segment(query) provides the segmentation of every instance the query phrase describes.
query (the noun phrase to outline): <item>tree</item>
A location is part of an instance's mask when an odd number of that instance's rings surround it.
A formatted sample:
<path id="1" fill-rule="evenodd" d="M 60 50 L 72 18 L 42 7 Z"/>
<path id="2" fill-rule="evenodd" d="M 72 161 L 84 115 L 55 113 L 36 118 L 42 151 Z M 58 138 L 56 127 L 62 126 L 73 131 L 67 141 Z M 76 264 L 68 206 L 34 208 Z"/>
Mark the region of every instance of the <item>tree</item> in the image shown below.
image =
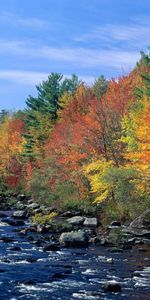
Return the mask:
<path id="1" fill-rule="evenodd" d="M 100 76 L 96 79 L 92 88 L 94 95 L 99 99 L 105 94 L 108 88 L 108 82 L 102 74 L 101 76 Z"/>
<path id="2" fill-rule="evenodd" d="M 38 94 L 36 98 L 31 96 L 30 95 L 26 101 L 27 106 L 25 122 L 27 131 L 26 129 L 25 137 L 27 142 L 25 146 L 24 155 L 32 160 L 40 157 L 40 154 L 43 159 L 43 153 L 44 145 L 58 117 L 58 111 L 64 109 L 60 102 L 61 97 L 66 93 L 70 95 L 74 93 L 79 83 L 78 79 L 76 75 L 72 75 L 71 79 L 65 78 L 63 81 L 63 75 L 55 73 L 51 73 L 48 77 L 48 79 L 38 86 L 36 86 Z"/>
<path id="3" fill-rule="evenodd" d="M 22 120 L 10 118 L 11 117 L 5 117 L 5 119 L 1 125 L 0 128 L 1 143 L 0 144 L 0 174 L 3 179 L 4 182 L 10 187 L 16 188 L 19 184 L 21 179 L 21 169 L 22 171 L 21 162 L 21 154 L 23 149 L 24 143 L 25 142 L 23 137 L 22 136 L 24 129 L 24 124 Z"/>

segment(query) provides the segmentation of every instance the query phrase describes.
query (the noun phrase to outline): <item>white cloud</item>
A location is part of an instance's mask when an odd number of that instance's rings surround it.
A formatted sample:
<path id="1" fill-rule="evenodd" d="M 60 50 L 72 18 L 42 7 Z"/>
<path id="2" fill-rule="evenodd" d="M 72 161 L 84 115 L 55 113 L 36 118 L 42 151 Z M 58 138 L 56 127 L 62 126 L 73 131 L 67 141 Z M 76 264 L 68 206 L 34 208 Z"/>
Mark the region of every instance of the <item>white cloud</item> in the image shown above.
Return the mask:
<path id="1" fill-rule="evenodd" d="M 7 80 L 9 80 L 15 83 L 26 85 L 34 85 L 38 84 L 44 80 L 46 80 L 48 75 L 47 73 L 37 72 L 28 71 L 20 70 L 22 71 L 16 70 L 1 70 L 0 73 L 0 79 Z"/>
<path id="2" fill-rule="evenodd" d="M 82 35 L 76 36 L 73 41 L 79 42 L 96 41 L 102 42 L 102 44 L 107 45 L 110 47 L 116 43 L 121 42 L 124 46 L 132 48 L 139 47 L 147 47 L 149 46 L 150 26 L 150 21 L 146 23 L 146 20 L 141 23 L 140 24 L 140 20 L 136 23 L 132 23 L 128 25 L 120 25 L 107 24 L 102 26 L 98 26 L 94 28 L 87 33 Z"/>
<path id="3" fill-rule="evenodd" d="M 69 48 L 66 47 L 60 48 L 48 46 L 38 46 L 35 44 L 29 42 L 15 41 L 0 41 L 0 52 L 8 53 L 17 55 L 24 56 L 26 60 L 28 56 L 28 58 L 37 59 L 45 59 L 52 62 L 61 63 L 69 63 L 72 67 L 78 65 L 83 68 L 94 68 L 98 69 L 103 66 L 120 70 L 123 68 L 128 69 L 132 67 L 139 58 L 139 55 L 137 51 L 127 51 L 120 49 L 114 48 L 105 50 L 103 49 L 94 49 L 79 47 Z"/>
<path id="4" fill-rule="evenodd" d="M 34 86 L 40 83 L 45 80 L 47 80 L 48 75 L 49 75 L 48 73 L 40 72 L 36 72 L 21 70 L 1 70 L 0 73 L 0 79 L 10 81 L 16 84 L 25 85 L 29 85 Z M 79 80 L 80 79 L 88 84 L 90 84 L 94 82 L 94 77 L 90 76 L 82 76 L 83 75 L 79 76 Z M 71 75 L 64 75 L 64 77 L 68 77 L 67 78 L 71 77 Z"/>

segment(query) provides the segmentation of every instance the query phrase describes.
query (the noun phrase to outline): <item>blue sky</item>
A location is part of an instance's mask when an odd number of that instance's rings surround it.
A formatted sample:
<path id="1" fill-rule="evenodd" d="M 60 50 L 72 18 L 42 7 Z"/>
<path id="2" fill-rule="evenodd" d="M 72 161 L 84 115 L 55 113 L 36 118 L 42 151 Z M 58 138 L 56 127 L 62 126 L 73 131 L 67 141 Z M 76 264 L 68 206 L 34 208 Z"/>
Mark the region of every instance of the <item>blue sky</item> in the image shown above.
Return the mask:
<path id="1" fill-rule="evenodd" d="M 109 78 L 128 73 L 139 58 L 139 52 L 142 50 L 147 50 L 150 45 L 150 0 L 0 0 L 0 109 L 4 108 L 9 109 L 17 109 L 25 107 L 25 100 L 29 94 L 36 95 L 35 85 L 46 79 L 51 72 L 57 72 L 68 76 L 75 73 L 83 80 L 89 84 L 93 82 L 96 77 L 102 74 Z"/>

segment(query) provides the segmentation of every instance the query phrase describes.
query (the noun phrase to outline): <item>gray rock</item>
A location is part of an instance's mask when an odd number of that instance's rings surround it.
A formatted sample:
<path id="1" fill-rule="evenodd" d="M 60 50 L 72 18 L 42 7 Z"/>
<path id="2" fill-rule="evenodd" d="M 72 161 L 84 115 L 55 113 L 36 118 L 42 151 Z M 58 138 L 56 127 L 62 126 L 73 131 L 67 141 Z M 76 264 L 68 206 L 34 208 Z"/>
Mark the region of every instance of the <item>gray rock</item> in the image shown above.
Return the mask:
<path id="1" fill-rule="evenodd" d="M 69 224 L 74 225 L 79 225 L 83 224 L 83 223 L 85 219 L 84 217 L 80 216 L 75 216 L 73 217 L 72 217 L 66 220 Z"/>
<path id="2" fill-rule="evenodd" d="M 18 210 L 19 211 L 15 211 L 12 216 L 15 218 L 23 219 L 26 218 L 26 211 Z"/>
<path id="3" fill-rule="evenodd" d="M 88 246 L 88 238 L 84 231 L 80 230 L 78 231 L 74 231 L 63 233 L 61 235 L 59 239 L 59 241 L 62 246 L 69 247 L 84 247 Z"/>
<path id="4" fill-rule="evenodd" d="M 96 228 L 97 226 L 97 219 L 95 218 L 85 218 L 83 225 L 89 227 Z"/>
<path id="5" fill-rule="evenodd" d="M 118 221 L 112 221 L 110 225 L 113 226 L 121 226 L 121 223 Z"/>
<path id="6" fill-rule="evenodd" d="M 46 251 L 44 252 L 49 251 L 56 251 L 60 250 L 60 248 L 58 244 L 53 242 L 52 242 L 48 244 L 43 247 L 43 251 Z"/>
<path id="7" fill-rule="evenodd" d="M 121 291 L 121 285 L 117 282 L 113 280 L 113 281 L 106 282 L 103 287 L 103 290 L 106 292 L 120 293 Z"/>
<path id="8" fill-rule="evenodd" d="M 28 205 L 27 206 L 28 209 L 34 209 L 32 210 L 37 209 L 41 206 L 37 203 L 32 203 Z"/>
<path id="9" fill-rule="evenodd" d="M 144 237 L 148 239 L 150 239 L 150 209 L 146 211 L 137 218 L 133 220 L 130 224 L 125 230 L 127 232 L 140 237 Z"/>

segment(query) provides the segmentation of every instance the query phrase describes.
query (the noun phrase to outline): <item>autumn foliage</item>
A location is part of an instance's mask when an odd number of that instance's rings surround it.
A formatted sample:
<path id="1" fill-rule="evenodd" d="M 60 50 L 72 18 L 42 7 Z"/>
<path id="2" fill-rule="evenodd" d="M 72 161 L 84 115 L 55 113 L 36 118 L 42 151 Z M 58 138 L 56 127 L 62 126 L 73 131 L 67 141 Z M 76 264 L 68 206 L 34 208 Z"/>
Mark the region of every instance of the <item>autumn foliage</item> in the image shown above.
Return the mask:
<path id="1" fill-rule="evenodd" d="M 7 186 L 16 189 L 19 185 L 22 189 L 26 189 L 36 198 L 47 203 L 63 204 L 67 198 L 70 202 L 76 201 L 80 202 L 89 201 L 97 205 L 102 202 L 113 201 L 114 207 L 119 207 L 120 212 L 126 203 L 135 203 L 137 198 L 142 202 L 147 201 L 149 193 L 150 139 L 150 60 L 149 55 L 142 53 L 141 59 L 134 69 L 127 75 L 106 81 L 102 75 L 93 87 L 88 87 L 74 77 L 72 81 L 67 81 L 60 85 L 60 76 L 52 74 L 47 82 L 39 86 L 40 97 L 35 99 L 30 97 L 27 102 L 28 108 L 24 113 L 23 118 L 14 116 L 6 116 L 0 125 L 1 142 L 0 147 L 0 173 Z M 53 78 L 60 90 L 56 92 L 53 84 Z M 58 99 L 55 106 L 54 95 Z M 53 99 L 53 107 L 50 105 Z"/>

